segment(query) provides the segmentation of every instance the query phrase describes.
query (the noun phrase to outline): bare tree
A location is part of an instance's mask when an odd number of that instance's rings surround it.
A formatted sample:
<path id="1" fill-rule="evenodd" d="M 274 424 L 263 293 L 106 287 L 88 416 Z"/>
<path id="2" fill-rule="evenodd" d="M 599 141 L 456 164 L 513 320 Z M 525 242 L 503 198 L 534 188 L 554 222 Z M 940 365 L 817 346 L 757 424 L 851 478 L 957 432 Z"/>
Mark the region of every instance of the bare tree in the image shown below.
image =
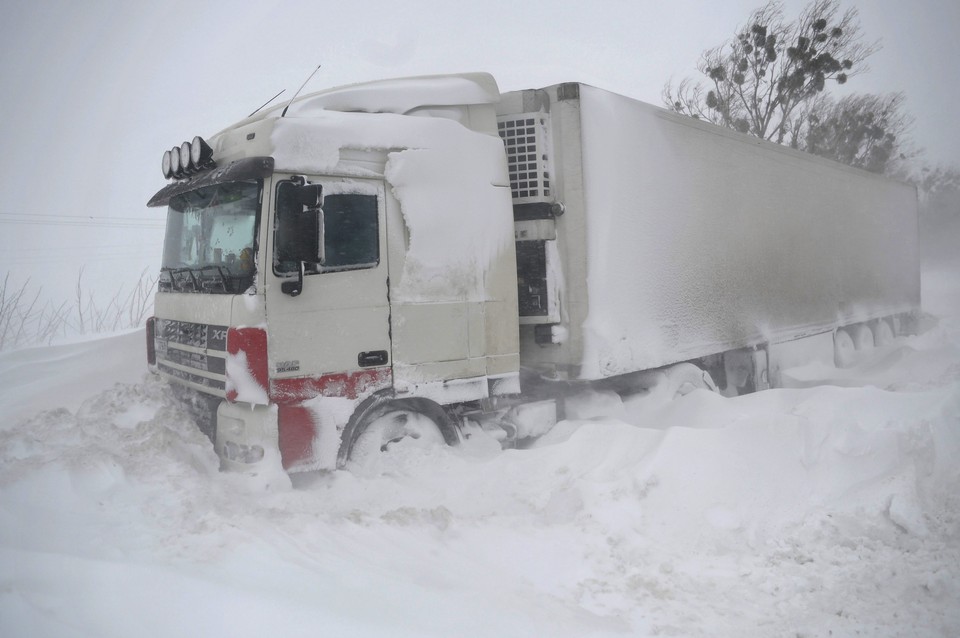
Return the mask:
<path id="1" fill-rule="evenodd" d="M 105 304 L 98 303 L 92 291 L 86 292 L 84 286 L 84 269 L 80 268 L 75 289 L 75 301 L 74 310 L 77 322 L 69 327 L 79 334 L 108 332 L 142 325 L 152 308 L 152 293 L 157 281 L 157 277 L 150 277 L 145 269 L 129 293 L 121 286 Z"/>
<path id="2" fill-rule="evenodd" d="M 911 175 L 912 181 L 917 185 L 920 202 L 921 214 L 933 225 L 948 223 L 960 223 L 960 168 L 946 165 L 928 166 L 922 167 Z"/>
<path id="3" fill-rule="evenodd" d="M 3 282 L 0 286 L 0 349 L 5 349 L 15 345 L 15 337 L 21 330 L 23 323 L 27 320 L 23 316 L 23 304 L 26 298 L 28 281 L 19 288 L 15 289 L 10 286 L 10 274 L 6 273 Z"/>
<path id="4" fill-rule="evenodd" d="M 30 294 L 30 280 L 25 281 L 18 289 L 10 286 L 10 273 L 6 273 L 0 288 L 0 350 L 5 350 L 28 344 L 47 343 L 64 330 L 66 303 L 55 309 L 48 304 L 41 308 L 38 304 L 42 291 L 42 287 Z"/>
<path id="5" fill-rule="evenodd" d="M 879 48 L 879 43 L 867 44 L 863 42 L 856 8 L 841 12 L 838 0 L 813 0 L 794 21 L 785 20 L 781 2 L 772 0 L 751 14 L 746 24 L 727 42 L 704 52 L 697 68 L 706 78 L 706 83 L 685 79 L 675 89 L 670 82 L 664 87 L 663 98 L 666 105 L 674 111 L 780 143 L 787 141 L 788 134 L 799 135 L 799 128 L 795 120 L 797 112 L 825 89 L 829 82 L 844 84 L 852 77 L 867 70 L 865 60 Z"/>
<path id="6" fill-rule="evenodd" d="M 141 273 L 139 280 L 128 296 L 123 306 L 126 310 L 127 317 L 125 322 L 127 326 L 138 326 L 144 323 L 148 315 L 152 310 L 153 298 L 152 294 L 157 283 L 158 277 L 148 275 L 148 270 L 144 269 Z"/>
<path id="7" fill-rule="evenodd" d="M 853 94 L 836 101 L 826 95 L 820 96 L 796 119 L 805 125 L 802 132 L 794 132 L 801 138 L 795 143 L 803 150 L 876 173 L 894 174 L 908 160 L 918 155 L 906 135 L 914 119 L 904 110 L 905 98 L 902 92 L 884 95 Z"/>
<path id="8" fill-rule="evenodd" d="M 925 258 L 932 260 L 946 259 L 951 261 L 955 260 L 958 253 L 957 246 L 960 241 L 960 168 L 953 166 L 931 166 L 927 165 L 912 173 L 913 181 L 917 184 L 920 204 L 920 222 L 921 240 Z"/>
<path id="9" fill-rule="evenodd" d="M 47 302 L 41 306 L 40 302 L 42 289 L 38 288 L 34 291 L 29 280 L 18 287 L 11 285 L 9 272 L 0 280 L 0 351 L 28 345 L 48 344 L 58 337 L 74 334 L 101 333 L 137 327 L 141 325 L 152 310 L 152 294 L 157 278 L 149 276 L 144 269 L 134 287 L 127 293 L 122 285 L 105 305 L 98 305 L 93 294 L 84 290 L 83 271 L 81 267 L 77 278 L 74 303 L 63 302 L 58 305 Z"/>

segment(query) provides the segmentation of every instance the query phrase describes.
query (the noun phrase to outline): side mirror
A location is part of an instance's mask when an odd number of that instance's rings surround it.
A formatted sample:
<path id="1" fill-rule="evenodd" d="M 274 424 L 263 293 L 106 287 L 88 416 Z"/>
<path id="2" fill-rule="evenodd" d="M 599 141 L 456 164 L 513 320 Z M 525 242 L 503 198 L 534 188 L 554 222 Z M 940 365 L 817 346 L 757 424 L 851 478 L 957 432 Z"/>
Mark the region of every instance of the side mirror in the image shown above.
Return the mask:
<path id="1" fill-rule="evenodd" d="M 300 203 L 303 207 L 309 210 L 317 209 L 321 208 L 323 199 L 321 184 L 305 184 L 297 187 L 297 196 Z"/>
<path id="2" fill-rule="evenodd" d="M 302 292 L 306 263 L 318 263 L 322 265 L 325 261 L 324 216 L 322 208 L 322 187 L 318 184 L 299 185 L 290 182 L 281 184 L 278 194 L 276 237 L 276 262 L 298 262 L 297 281 L 282 282 L 281 289 L 283 293 L 296 296 Z"/>

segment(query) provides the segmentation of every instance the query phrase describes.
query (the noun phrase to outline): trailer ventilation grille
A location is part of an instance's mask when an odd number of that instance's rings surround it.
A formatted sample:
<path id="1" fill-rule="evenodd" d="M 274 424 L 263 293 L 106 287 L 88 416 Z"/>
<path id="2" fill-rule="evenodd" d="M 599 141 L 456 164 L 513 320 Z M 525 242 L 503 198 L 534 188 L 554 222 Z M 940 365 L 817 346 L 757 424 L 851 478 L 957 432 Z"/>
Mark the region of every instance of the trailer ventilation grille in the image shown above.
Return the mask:
<path id="1" fill-rule="evenodd" d="M 526 114 L 502 116 L 498 118 L 498 130 L 504 144 L 508 161 L 508 167 L 513 199 L 515 203 L 528 203 L 552 201 L 553 188 L 550 171 L 549 126 L 549 116 L 544 113 L 530 113 Z"/>

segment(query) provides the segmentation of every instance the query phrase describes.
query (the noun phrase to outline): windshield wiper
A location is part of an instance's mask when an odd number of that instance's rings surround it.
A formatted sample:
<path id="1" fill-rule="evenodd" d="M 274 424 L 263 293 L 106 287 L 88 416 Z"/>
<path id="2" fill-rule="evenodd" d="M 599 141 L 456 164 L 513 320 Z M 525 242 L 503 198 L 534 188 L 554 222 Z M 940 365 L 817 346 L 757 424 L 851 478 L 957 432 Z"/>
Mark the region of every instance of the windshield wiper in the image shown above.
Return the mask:
<path id="1" fill-rule="evenodd" d="M 219 282 L 220 290 L 225 293 L 228 292 L 227 287 L 228 275 L 226 275 L 221 267 L 216 265 L 207 265 L 199 268 L 200 280 L 203 289 L 209 291 L 217 283 L 216 276 L 205 279 L 205 273 L 212 270 L 219 276 Z"/>
<path id="2" fill-rule="evenodd" d="M 194 273 L 193 269 L 186 267 L 172 268 L 174 267 L 161 267 L 161 273 L 168 273 L 170 277 L 170 283 L 172 288 L 183 293 L 187 287 L 186 283 L 195 291 L 200 289 L 197 278 Z M 186 273 L 187 277 L 182 276 Z"/>
<path id="3" fill-rule="evenodd" d="M 179 292 L 232 293 L 237 294 L 252 284 L 252 275 L 235 275 L 230 273 L 229 269 L 218 265 L 208 265 L 197 267 L 162 267 L 160 285 Z"/>

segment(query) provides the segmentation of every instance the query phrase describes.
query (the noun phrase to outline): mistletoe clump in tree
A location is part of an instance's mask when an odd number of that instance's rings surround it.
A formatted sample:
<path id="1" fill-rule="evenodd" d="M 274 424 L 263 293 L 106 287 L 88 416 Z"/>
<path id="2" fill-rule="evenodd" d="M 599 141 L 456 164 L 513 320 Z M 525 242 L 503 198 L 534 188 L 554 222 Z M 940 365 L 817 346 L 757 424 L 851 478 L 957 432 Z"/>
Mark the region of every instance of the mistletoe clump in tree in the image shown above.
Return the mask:
<path id="1" fill-rule="evenodd" d="M 754 11 L 747 22 L 729 42 L 704 52 L 697 69 L 707 78 L 707 83 L 684 80 L 675 88 L 669 83 L 664 90 L 664 101 L 672 110 L 773 141 L 798 145 L 802 127 L 804 107 L 832 82 L 843 84 L 850 78 L 866 70 L 864 62 L 879 46 L 863 43 L 856 9 L 840 12 L 838 0 L 813 0 L 795 21 L 785 21 L 781 4 L 775 0 Z"/>
<path id="2" fill-rule="evenodd" d="M 893 173 L 900 168 L 904 161 L 917 155 L 909 146 L 906 133 L 912 123 L 912 118 L 906 114 L 903 105 L 905 99 L 903 93 L 894 93 L 886 95 L 853 94 L 836 101 L 825 95 L 814 101 L 804 113 L 805 126 L 798 145 L 802 150 L 876 173 Z"/>

